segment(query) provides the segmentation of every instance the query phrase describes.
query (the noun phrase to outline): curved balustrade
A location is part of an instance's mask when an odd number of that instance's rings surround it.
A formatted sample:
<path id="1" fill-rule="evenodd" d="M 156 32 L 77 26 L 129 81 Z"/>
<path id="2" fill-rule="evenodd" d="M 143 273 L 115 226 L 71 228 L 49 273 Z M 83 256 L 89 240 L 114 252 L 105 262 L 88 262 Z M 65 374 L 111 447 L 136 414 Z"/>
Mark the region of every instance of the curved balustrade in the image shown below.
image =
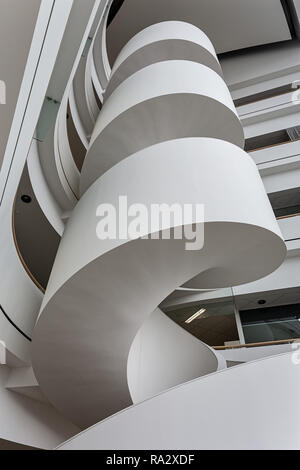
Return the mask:
<path id="1" fill-rule="evenodd" d="M 178 449 L 231 450 L 299 450 L 300 413 L 298 405 L 300 388 L 299 352 L 294 359 L 292 352 L 267 358 L 230 368 L 181 385 L 121 412 L 81 433 L 60 446 L 58 450 L 86 450 L 90 449 L 121 450 L 139 449 L 146 450 L 156 449 L 167 450 Z"/>
<path id="2" fill-rule="evenodd" d="M 103 173 L 126 157 L 142 149 L 158 143 L 177 138 L 192 137 L 213 137 L 228 141 L 243 148 L 244 142 L 243 131 L 229 92 L 225 83 L 219 75 L 207 67 L 191 61 L 167 61 L 151 65 L 137 72 L 122 83 L 109 98 L 104 105 L 95 126 L 86 158 L 82 168 L 81 183 L 81 194 Z"/>
<path id="3" fill-rule="evenodd" d="M 153 25 L 138 34 L 124 47 L 116 61 L 105 94 L 105 103 L 97 120 L 82 171 L 81 194 L 102 174 L 122 159 L 148 146 L 175 138 L 204 136 L 223 139 L 244 147 L 244 134 L 229 91 L 222 77 L 221 68 L 212 44 L 205 34 L 196 27 L 183 22 L 171 21 Z M 98 154 L 101 146 L 101 156 Z"/>
<path id="4" fill-rule="evenodd" d="M 60 411 L 84 428 L 127 407 L 136 399 L 134 388 L 128 384 L 133 341 L 143 324 L 169 294 L 182 285 L 193 288 L 211 289 L 230 286 L 253 281 L 274 271 L 284 260 L 286 248 L 254 162 L 241 148 L 244 142 L 243 131 L 227 87 L 218 73 L 205 65 L 187 60 L 172 60 L 152 64 L 137 71 L 118 86 L 104 104 L 94 130 L 81 177 L 81 197 L 72 214 L 62 239 L 34 333 L 32 354 L 34 371 L 44 394 Z M 116 216 L 121 213 L 119 195 L 126 195 L 128 208 L 137 203 L 150 214 L 154 203 L 170 207 L 174 204 L 204 204 L 205 216 L 193 210 L 180 224 L 204 234 L 204 246 L 196 250 L 186 249 L 186 239 L 165 236 L 179 225 L 177 221 L 156 219 L 133 236 L 119 234 L 99 240 L 97 236 L 98 206 L 104 203 L 116 209 Z M 171 367 L 171 377 L 165 382 L 158 375 L 154 389 L 158 392 L 201 373 L 196 357 L 192 357 L 193 364 L 188 377 Z M 213 372 L 217 367 L 219 353 L 199 344 L 196 348 L 202 349 L 203 357 L 212 359 L 205 370 Z M 186 343 L 186 331 L 178 334 L 177 348 Z"/>
<path id="5" fill-rule="evenodd" d="M 177 21 L 169 21 L 152 25 L 139 33 L 130 40 L 121 51 L 113 67 L 108 85 L 105 91 L 104 99 L 106 100 L 111 94 L 123 81 L 136 72 L 149 65 L 159 62 L 169 60 L 187 60 L 202 64 L 212 69 L 221 76 L 223 76 L 220 64 L 212 44 L 208 37 L 196 27 L 188 23 Z"/>
<path id="6" fill-rule="evenodd" d="M 105 11 L 95 35 L 93 51 L 93 60 L 95 67 L 100 86 L 103 93 L 108 86 L 109 78 L 111 73 L 111 69 L 108 58 L 107 51 L 106 42 L 107 28 L 109 13 L 110 9 L 109 8 L 113 2 L 113 0 L 107 0 L 107 8 Z"/>
<path id="7" fill-rule="evenodd" d="M 284 259 L 286 250 L 254 163 L 240 148 L 221 140 L 200 138 L 171 141 L 150 147 L 122 161 L 96 181 L 80 200 L 73 213 L 63 237 L 49 283 L 39 319 L 35 329 L 33 344 L 33 364 L 40 384 L 47 397 L 63 412 L 82 426 L 87 426 L 129 405 L 131 400 L 126 377 L 127 359 L 134 336 L 148 315 L 176 288 L 192 278 L 204 289 L 235 285 L 262 277 L 275 269 Z M 195 203 L 202 201 L 206 206 L 204 248 L 199 251 L 186 251 L 184 240 L 113 240 L 98 240 L 96 236 L 96 206 L 104 201 L 117 208 L 119 194 L 127 194 L 129 206 L 138 201 L 149 209 L 153 198 L 153 181 L 156 189 L 155 198 L 157 203 L 173 204 L 178 201 Z M 194 216 L 189 223 L 200 223 Z M 217 196 L 216 192 L 221 186 L 224 191 Z M 209 158 L 198 158 L 205 154 Z M 258 202 L 261 209 L 257 213 Z"/>

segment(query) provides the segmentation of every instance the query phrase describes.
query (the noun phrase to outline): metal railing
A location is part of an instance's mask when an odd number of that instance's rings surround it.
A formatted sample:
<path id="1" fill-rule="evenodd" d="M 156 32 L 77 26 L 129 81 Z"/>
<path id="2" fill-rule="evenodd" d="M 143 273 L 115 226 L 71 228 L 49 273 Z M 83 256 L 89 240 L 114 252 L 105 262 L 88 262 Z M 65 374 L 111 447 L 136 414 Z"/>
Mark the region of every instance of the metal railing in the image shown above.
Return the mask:
<path id="1" fill-rule="evenodd" d="M 236 349 L 247 348 L 258 347 L 274 345 L 287 344 L 291 344 L 295 342 L 300 342 L 300 338 L 290 338 L 292 339 L 281 340 L 262 342 L 252 343 L 223 346 L 213 346 L 213 349 L 218 350 L 225 350 Z"/>

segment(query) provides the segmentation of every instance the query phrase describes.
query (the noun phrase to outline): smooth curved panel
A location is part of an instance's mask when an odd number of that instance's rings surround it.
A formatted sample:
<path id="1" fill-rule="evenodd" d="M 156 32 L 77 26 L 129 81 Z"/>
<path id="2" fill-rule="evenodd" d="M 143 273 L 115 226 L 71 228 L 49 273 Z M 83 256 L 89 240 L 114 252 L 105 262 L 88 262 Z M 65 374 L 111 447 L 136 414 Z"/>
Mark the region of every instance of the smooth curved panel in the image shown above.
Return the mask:
<path id="1" fill-rule="evenodd" d="M 105 92 L 104 99 L 106 100 L 117 86 L 131 75 L 141 69 L 151 64 L 167 60 L 188 60 L 203 64 L 210 68 L 223 77 L 222 70 L 213 46 L 206 34 L 196 27 L 188 23 L 177 21 L 171 21 L 155 24 L 150 26 L 133 37 L 124 47 L 117 58 L 113 68 L 111 77 L 107 88 Z"/>
<path id="2" fill-rule="evenodd" d="M 83 432 L 60 447 L 61 450 L 114 449 L 122 450 L 131 449 L 182 449 L 267 450 L 300 449 L 299 439 L 300 427 L 300 410 L 298 405 L 300 390 L 300 368 L 293 356 L 298 360 L 299 354 L 294 352 L 234 367 L 182 385 L 128 409 Z"/>
<path id="3" fill-rule="evenodd" d="M 244 136 L 242 127 L 226 84 L 218 74 L 206 66 L 191 61 L 168 61 L 151 65 L 137 72 L 120 85 L 105 103 L 99 116 L 93 132 L 89 149 L 83 166 L 80 186 L 81 194 L 100 176 L 123 159 L 144 148 L 160 142 L 183 137 L 212 137 L 222 139 L 243 147 L 244 143 Z"/>
<path id="4" fill-rule="evenodd" d="M 145 320 L 173 290 L 201 272 L 200 287 L 207 288 L 224 287 L 247 282 L 264 276 L 278 267 L 285 257 L 286 249 L 256 167 L 251 158 L 237 146 L 217 139 L 192 138 L 170 141 L 152 146 L 122 161 L 97 180 L 82 197 L 72 214 L 62 240 L 34 334 L 32 354 L 34 370 L 43 392 L 56 407 L 73 421 L 84 427 L 96 422 L 132 404 L 127 381 L 127 359 L 134 337 Z M 155 202 L 159 204 L 187 203 L 192 204 L 201 203 L 205 204 L 204 247 L 197 251 L 185 250 L 185 240 L 168 239 L 98 240 L 96 236 L 96 210 L 99 203 L 107 202 L 118 208 L 119 195 L 127 195 L 129 206 L 138 201 L 150 210 L 153 199 L 153 184 L 155 184 Z M 194 214 L 184 223 L 202 226 L 203 222 Z M 169 228 L 160 222 L 154 232 Z"/>
<path id="5" fill-rule="evenodd" d="M 91 85 L 91 79 L 89 75 L 91 74 L 91 70 L 89 61 L 90 55 L 88 56 L 84 56 L 80 62 L 75 75 L 73 82 L 73 86 L 74 96 L 76 104 L 78 114 L 85 131 L 85 136 L 88 140 L 93 130 L 96 119 L 93 113 L 90 108 L 89 103 L 92 94 L 90 89 L 88 89 L 88 85 Z M 88 78 L 90 79 L 90 84 L 89 82 Z"/>
<path id="6" fill-rule="evenodd" d="M 223 356 L 179 326 L 164 314 L 158 307 L 144 323 L 134 339 L 129 353 L 127 369 L 128 385 L 133 403 L 143 401 L 177 385 L 225 368 L 226 362 Z"/>
<path id="7" fill-rule="evenodd" d="M 62 188 L 63 186 L 68 187 L 67 191 L 71 193 L 71 198 L 78 198 L 79 185 L 80 173 L 77 167 L 71 150 L 67 126 L 68 101 L 66 95 L 62 102 L 56 124 L 54 136 L 56 143 L 56 148 L 55 156 L 57 172 L 60 178 Z"/>
<path id="8" fill-rule="evenodd" d="M 108 19 L 111 3 L 112 5 L 112 0 L 107 0 L 106 4 L 107 8 L 103 15 L 94 39 L 93 50 L 94 62 L 96 71 L 99 81 L 102 90 L 105 90 L 109 81 L 109 77 L 111 73 L 111 69 L 108 58 L 107 53 L 107 46 L 106 42 L 107 26 Z"/>

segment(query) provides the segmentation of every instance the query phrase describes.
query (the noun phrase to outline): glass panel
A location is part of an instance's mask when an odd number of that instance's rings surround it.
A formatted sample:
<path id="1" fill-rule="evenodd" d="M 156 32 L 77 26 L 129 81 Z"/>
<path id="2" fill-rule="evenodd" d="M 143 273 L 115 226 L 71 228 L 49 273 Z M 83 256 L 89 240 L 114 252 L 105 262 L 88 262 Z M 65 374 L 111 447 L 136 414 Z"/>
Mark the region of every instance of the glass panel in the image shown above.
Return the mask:
<path id="1" fill-rule="evenodd" d="M 284 207 L 282 208 L 274 209 L 274 213 L 277 218 L 282 217 L 284 217 L 292 215 L 300 214 L 300 205 L 296 205 L 294 206 Z"/>
<path id="2" fill-rule="evenodd" d="M 196 337 L 211 346 L 222 346 L 228 342 L 239 342 L 238 332 L 236 323 L 234 299 L 232 289 L 221 289 L 213 291 L 199 292 L 199 300 L 192 303 L 177 307 L 171 307 L 167 309 L 163 309 L 167 316 L 177 323 Z M 183 296 L 185 291 L 181 291 Z M 191 293 L 195 296 L 195 291 Z"/>
<path id="3" fill-rule="evenodd" d="M 300 126 L 294 126 L 293 128 L 283 129 L 265 134 L 253 137 L 246 139 L 245 144 L 245 151 L 250 152 L 256 151 L 265 148 L 270 147 L 281 144 L 290 142 L 294 142 L 300 139 Z"/>
<path id="4" fill-rule="evenodd" d="M 289 305 L 263 308 L 252 310 L 241 311 L 240 315 L 244 333 L 246 343 L 250 343 L 274 341 L 296 338 L 300 338 L 300 304 Z"/>
<path id="5" fill-rule="evenodd" d="M 88 37 L 84 50 L 83 49 L 82 57 L 86 57 L 87 56 L 92 43 L 93 39 L 92 37 Z"/>
<path id="6" fill-rule="evenodd" d="M 246 139 L 245 144 L 245 151 L 250 152 L 258 150 L 264 148 L 269 147 L 283 143 L 290 142 L 291 140 L 286 130 L 281 130 L 253 137 Z"/>
<path id="7" fill-rule="evenodd" d="M 49 97 L 46 97 L 40 115 L 38 123 L 36 129 L 34 138 L 42 143 L 45 139 L 50 129 L 54 124 L 57 116 L 60 105 L 61 104 L 57 101 Z"/>
<path id="8" fill-rule="evenodd" d="M 291 188 L 286 190 L 270 193 L 268 194 L 274 213 L 276 217 L 282 217 L 289 216 L 295 214 L 300 214 L 300 188 Z"/>
<path id="9" fill-rule="evenodd" d="M 286 93 L 290 93 L 295 90 L 295 89 L 292 84 L 289 84 L 278 87 L 258 93 L 244 97 L 234 100 L 234 103 L 236 107 L 242 106 L 248 104 L 259 101 L 267 99 L 273 97 L 281 95 Z"/>
<path id="10" fill-rule="evenodd" d="M 273 341 L 295 338 L 300 338 L 300 319 L 291 319 L 287 320 L 272 321 L 263 323 L 259 323 L 248 325 L 244 325 L 243 329 L 246 343 L 251 343 Z"/>

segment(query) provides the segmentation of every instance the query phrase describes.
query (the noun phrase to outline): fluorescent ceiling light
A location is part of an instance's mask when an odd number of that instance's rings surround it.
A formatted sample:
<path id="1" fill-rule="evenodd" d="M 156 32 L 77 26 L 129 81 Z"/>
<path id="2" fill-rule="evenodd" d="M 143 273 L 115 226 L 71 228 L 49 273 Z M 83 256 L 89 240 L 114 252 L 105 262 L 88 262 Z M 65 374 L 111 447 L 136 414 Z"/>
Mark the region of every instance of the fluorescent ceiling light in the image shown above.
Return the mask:
<path id="1" fill-rule="evenodd" d="M 201 315 L 206 312 L 206 309 L 202 308 L 194 314 L 185 321 L 185 323 L 189 324 L 190 323 L 196 319 Z"/>

